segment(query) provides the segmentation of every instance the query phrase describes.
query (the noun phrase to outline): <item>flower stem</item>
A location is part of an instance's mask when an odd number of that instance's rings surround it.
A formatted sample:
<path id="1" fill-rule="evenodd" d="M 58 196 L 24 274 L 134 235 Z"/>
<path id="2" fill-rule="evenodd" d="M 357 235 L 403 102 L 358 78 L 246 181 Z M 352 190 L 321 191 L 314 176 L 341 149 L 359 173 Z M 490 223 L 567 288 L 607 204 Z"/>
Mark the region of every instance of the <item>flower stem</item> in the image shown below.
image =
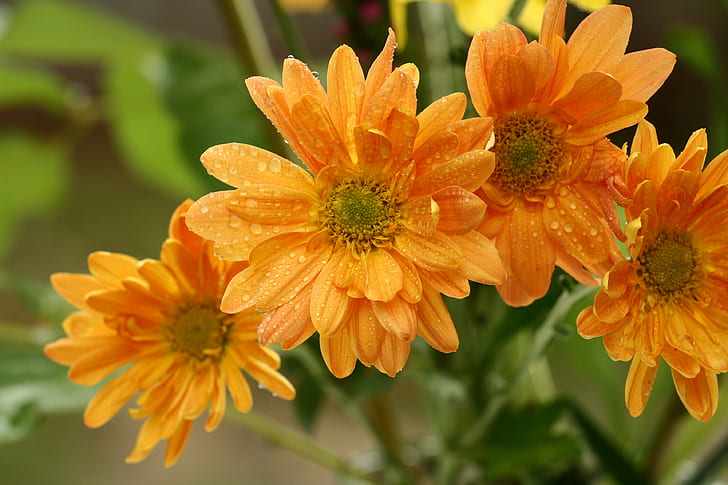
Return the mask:
<path id="1" fill-rule="evenodd" d="M 227 24 L 234 43 L 235 49 L 245 75 L 262 75 L 273 78 L 277 72 L 261 21 L 254 4 L 253 0 L 217 0 L 224 19 Z M 290 158 L 291 153 L 287 145 L 283 141 L 274 126 L 268 123 L 264 123 L 270 148 L 275 151 Z"/>
<path id="2" fill-rule="evenodd" d="M 281 425 L 269 418 L 255 412 L 244 413 L 234 412 L 228 412 L 227 417 L 272 443 L 337 473 L 368 483 L 374 484 L 379 483 L 363 472 L 350 465 L 347 461 L 323 448 L 308 437 Z"/>
<path id="3" fill-rule="evenodd" d="M 304 62 L 308 62 L 309 57 L 304 44 L 289 15 L 282 8 L 279 0 L 271 0 L 271 5 L 277 20 L 279 27 L 289 49 L 291 54 L 296 58 Z"/>

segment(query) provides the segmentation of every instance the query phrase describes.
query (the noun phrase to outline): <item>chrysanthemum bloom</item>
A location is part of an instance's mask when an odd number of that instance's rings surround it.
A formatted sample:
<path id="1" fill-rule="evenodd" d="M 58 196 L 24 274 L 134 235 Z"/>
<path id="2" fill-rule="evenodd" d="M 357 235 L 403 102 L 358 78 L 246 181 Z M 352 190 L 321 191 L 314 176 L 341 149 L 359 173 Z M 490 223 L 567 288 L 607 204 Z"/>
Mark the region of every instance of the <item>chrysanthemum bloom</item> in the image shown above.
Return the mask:
<path id="1" fill-rule="evenodd" d="M 694 417 L 706 422 L 714 415 L 718 399 L 716 373 L 728 372 L 728 229 L 725 224 L 728 217 L 728 151 L 721 154 L 702 171 L 707 141 L 704 130 L 694 133 L 681 154 L 677 158 L 668 144 L 658 145 L 654 128 L 648 122 L 641 122 L 634 140 L 622 190 L 626 198 L 626 230 L 629 259 L 620 260 L 606 275 L 593 305 L 581 312 L 577 321 L 579 333 L 586 338 L 601 336 L 611 359 L 625 361 L 632 360 L 625 391 L 626 405 L 633 416 L 641 414 L 647 402 L 661 356 L 671 367 L 675 387 L 684 405 Z"/>
<path id="2" fill-rule="evenodd" d="M 272 121 L 311 173 L 273 153 L 240 143 L 211 147 L 201 158 L 208 172 L 237 189 L 209 194 L 193 204 L 187 219 L 191 229 L 216 242 L 218 256 L 233 260 L 250 258 L 250 267 L 232 279 L 220 308 L 231 313 L 252 307 L 267 313 L 259 330 L 259 341 L 294 347 L 318 331 L 322 355 L 334 376 L 350 375 L 358 360 L 394 376 L 407 360 L 411 341 L 419 334 L 435 349 L 449 353 L 458 347 L 458 337 L 440 293 L 461 298 L 469 293 L 468 278 L 483 283 L 500 283 L 505 279 L 502 265 L 492 242 L 474 230 L 480 221 L 486 206 L 473 192 L 493 170 L 493 154 L 485 150 L 470 150 L 490 137 L 490 120 L 461 120 L 467 101 L 462 93 L 442 98 L 416 117 L 417 69 L 411 64 L 392 70 L 395 37 L 391 31 L 385 46 L 365 77 L 353 51 L 345 45 L 336 50 L 329 63 L 327 93 L 305 64 L 289 57 L 283 65 L 283 86 L 262 76 L 247 79 L 247 86 L 256 104 Z"/>
<path id="3" fill-rule="evenodd" d="M 176 210 L 170 222 L 169 235 L 161 250 L 161 261 L 148 259 L 140 261 L 129 256 L 104 252 L 91 253 L 88 261 L 91 274 L 56 273 L 51 278 L 56 291 L 80 310 L 72 314 L 62 323 L 67 337 L 46 345 L 45 352 L 52 360 L 70 366 L 69 377 L 81 385 L 93 385 L 115 372 L 122 370 L 104 385 L 87 406 L 84 416 L 86 426 L 97 427 L 107 423 L 136 393 L 143 392 L 137 402 L 139 407 L 129 412 L 136 419 L 146 418 L 128 462 L 142 461 L 160 440 L 168 439 L 165 456 L 166 467 L 174 464 L 185 446 L 193 421 L 210 407 L 205 429 L 209 432 L 218 426 L 225 412 L 226 388 L 230 391 L 235 407 L 242 412 L 250 411 L 252 404 L 251 393 L 241 368 L 262 385 L 285 399 L 293 399 L 296 392 L 287 379 L 277 372 L 280 362 L 278 354 L 257 344 L 256 330 L 262 316 L 252 310 L 233 315 L 220 312 L 219 305 L 224 289 L 232 276 L 247 266 L 245 262 L 223 262 L 214 256 L 212 244 L 189 231 L 185 224 L 185 212 L 193 202 L 187 201 Z"/>
<path id="4" fill-rule="evenodd" d="M 506 283 L 498 287 L 501 296 L 511 305 L 525 305 L 544 295 L 548 288 L 554 267 L 558 265 L 584 284 L 596 284 L 590 273 L 602 274 L 618 254 L 609 224 L 616 226 L 616 215 L 609 184 L 627 157 L 604 136 L 640 121 L 648 110 L 644 103 L 666 79 L 675 62 L 674 54 L 661 48 L 624 54 L 631 29 L 631 13 L 627 7 L 610 5 L 588 16 L 577 28 L 566 44 L 562 37 L 566 0 L 551 0 L 546 7 L 540 39 L 528 44 L 521 30 L 503 23 L 493 31 L 479 31 L 473 39 L 466 62 L 466 76 L 473 103 L 479 115 L 494 118 L 494 143 L 491 148 L 496 155 L 496 168 L 483 187 L 483 196 L 488 208 L 481 231 L 495 241 L 509 276 Z"/>
<path id="5" fill-rule="evenodd" d="M 436 0 L 436 1 L 449 3 L 453 9 L 456 21 L 462 30 L 470 36 L 480 30 L 488 30 L 494 28 L 508 17 L 516 0 Z M 526 0 L 518 17 L 512 20 L 530 33 L 538 35 L 541 25 L 541 21 L 547 0 Z M 407 37 L 407 4 L 424 0 L 389 0 L 392 23 L 401 42 L 403 45 Z M 569 2 L 579 8 L 590 12 L 609 4 L 611 0 L 569 0 Z"/>

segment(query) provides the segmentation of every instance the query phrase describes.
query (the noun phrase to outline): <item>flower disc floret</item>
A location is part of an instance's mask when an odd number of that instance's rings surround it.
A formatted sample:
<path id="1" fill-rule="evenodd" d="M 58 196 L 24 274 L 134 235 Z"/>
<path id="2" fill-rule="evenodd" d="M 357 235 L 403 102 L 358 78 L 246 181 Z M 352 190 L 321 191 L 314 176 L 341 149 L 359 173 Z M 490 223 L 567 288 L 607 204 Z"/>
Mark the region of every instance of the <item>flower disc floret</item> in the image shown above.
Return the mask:
<path id="1" fill-rule="evenodd" d="M 693 287 L 696 277 L 696 271 L 698 264 L 695 250 L 686 235 L 663 233 L 658 235 L 652 244 L 645 248 L 637 261 L 637 274 L 641 279 L 648 290 L 664 301 L 669 301 L 678 296 L 686 295 Z"/>
<path id="2" fill-rule="evenodd" d="M 193 304 L 179 310 L 178 314 L 173 318 L 174 322 L 170 329 L 169 337 L 174 350 L 186 354 L 199 360 L 203 360 L 207 358 L 219 358 L 225 347 L 228 331 L 233 323 L 229 316 L 221 312 L 210 305 Z"/>
<path id="3" fill-rule="evenodd" d="M 563 144 L 553 133 L 553 125 L 547 119 L 525 115 L 506 117 L 495 124 L 495 143 L 493 149 L 496 155 L 496 166 L 492 177 L 499 183 L 502 189 L 508 192 L 526 196 L 536 195 L 554 180 L 564 155 Z"/>
<path id="4" fill-rule="evenodd" d="M 321 224 L 328 229 L 330 236 L 338 246 L 349 248 L 357 254 L 366 253 L 374 247 L 379 247 L 389 244 L 393 239 L 400 224 L 401 214 L 398 204 L 394 201 L 391 191 L 385 183 L 349 179 L 342 182 L 333 188 L 326 199 L 321 212 Z"/>

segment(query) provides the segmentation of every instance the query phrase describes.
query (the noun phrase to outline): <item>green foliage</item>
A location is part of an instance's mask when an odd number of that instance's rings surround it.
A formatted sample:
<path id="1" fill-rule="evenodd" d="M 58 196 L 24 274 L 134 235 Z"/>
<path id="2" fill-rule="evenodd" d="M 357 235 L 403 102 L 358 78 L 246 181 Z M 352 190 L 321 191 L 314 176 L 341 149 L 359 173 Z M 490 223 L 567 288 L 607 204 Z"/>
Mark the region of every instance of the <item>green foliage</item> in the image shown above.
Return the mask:
<path id="1" fill-rule="evenodd" d="M 68 90 L 59 78 L 47 72 L 35 69 L 23 68 L 11 65 L 0 60 L 0 107 L 15 106 L 22 104 L 30 104 L 39 105 L 48 110 L 59 113 L 65 111 L 68 102 L 69 94 Z"/>
<path id="2" fill-rule="evenodd" d="M 0 348 L 0 386 L 0 443 L 20 439 L 30 432 L 40 423 L 46 414 L 82 410 L 96 389 L 76 385 L 67 378 L 65 368 L 49 361 L 43 354 L 40 346 L 28 344 L 9 345 L 4 343 Z"/>
<path id="3" fill-rule="evenodd" d="M 0 191 L 3 195 L 3 202 L 0 206 L 0 254 L 5 253 L 12 242 L 17 224 L 25 217 L 44 213 L 53 208 L 64 194 L 68 185 L 67 152 L 56 145 L 48 143 L 40 143 L 24 133 L 3 133 L 0 138 Z"/>

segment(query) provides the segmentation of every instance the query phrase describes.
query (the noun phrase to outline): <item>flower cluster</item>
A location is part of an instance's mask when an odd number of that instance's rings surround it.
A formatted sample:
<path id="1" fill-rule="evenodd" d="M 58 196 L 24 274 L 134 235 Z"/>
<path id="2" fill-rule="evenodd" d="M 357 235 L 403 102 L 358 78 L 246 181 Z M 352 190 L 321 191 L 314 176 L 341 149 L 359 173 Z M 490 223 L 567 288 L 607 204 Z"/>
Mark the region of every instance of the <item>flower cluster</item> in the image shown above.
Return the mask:
<path id="1" fill-rule="evenodd" d="M 180 454 L 193 420 L 210 404 L 209 431 L 221 421 L 227 388 L 238 410 L 246 412 L 253 402 L 240 369 L 283 398 L 294 398 L 294 388 L 276 371 L 281 361 L 264 345 L 279 344 L 287 351 L 317 334 L 321 355 L 332 374 L 343 379 L 361 362 L 393 377 L 403 369 L 417 335 L 439 352 L 455 352 L 459 335 L 441 295 L 460 299 L 469 295 L 471 281 L 495 286 L 507 305 L 525 306 L 546 294 L 556 265 L 585 285 L 604 285 L 577 320 L 583 337 L 601 336 L 611 358 L 632 361 L 626 387 L 627 406 L 633 415 L 642 413 L 661 357 L 672 367 L 676 390 L 692 415 L 707 421 L 717 406 L 716 374 L 728 371 L 728 335 L 725 328 L 728 285 L 728 232 L 720 225 L 728 216 L 728 154 L 721 155 L 704 170 L 706 133 L 697 131 L 677 158 L 668 145 L 658 145 L 654 128 L 644 120 L 648 101 L 672 71 L 676 56 L 661 48 L 625 53 L 632 22 L 630 9 L 612 4 L 589 15 L 566 41 L 563 34 L 567 0 L 550 0 L 545 9 L 538 40 L 530 42 L 519 29 L 506 23 L 474 34 L 464 69 L 471 101 L 479 116 L 463 120 L 469 98 L 454 92 L 418 111 L 416 91 L 420 73 L 412 63 L 394 67 L 396 40 L 392 30 L 366 76 L 352 48 L 339 47 L 329 60 L 326 88 L 304 63 L 291 57 L 283 61 L 282 82 L 251 76 L 245 83 L 256 105 L 277 128 L 301 163 L 247 144 L 232 143 L 210 147 L 200 158 L 207 171 L 232 189 L 207 194 L 195 202 L 183 204 L 174 215 L 160 261 L 138 261 L 128 256 L 94 252 L 88 260 L 92 275 L 53 275 L 56 290 L 80 309 L 63 323 L 68 337 L 46 347 L 50 358 L 71 366 L 70 378 L 90 385 L 131 364 L 104 386 L 87 408 L 86 424 L 101 426 L 138 392 L 142 393 L 132 417 L 147 418 L 130 461 L 141 460 L 159 440 L 168 438 L 167 463 Z M 605 137 L 640 123 L 629 156 Z M 623 206 L 627 225 L 621 226 L 617 206 Z M 626 241 L 628 257 L 620 252 L 618 240 Z"/>

